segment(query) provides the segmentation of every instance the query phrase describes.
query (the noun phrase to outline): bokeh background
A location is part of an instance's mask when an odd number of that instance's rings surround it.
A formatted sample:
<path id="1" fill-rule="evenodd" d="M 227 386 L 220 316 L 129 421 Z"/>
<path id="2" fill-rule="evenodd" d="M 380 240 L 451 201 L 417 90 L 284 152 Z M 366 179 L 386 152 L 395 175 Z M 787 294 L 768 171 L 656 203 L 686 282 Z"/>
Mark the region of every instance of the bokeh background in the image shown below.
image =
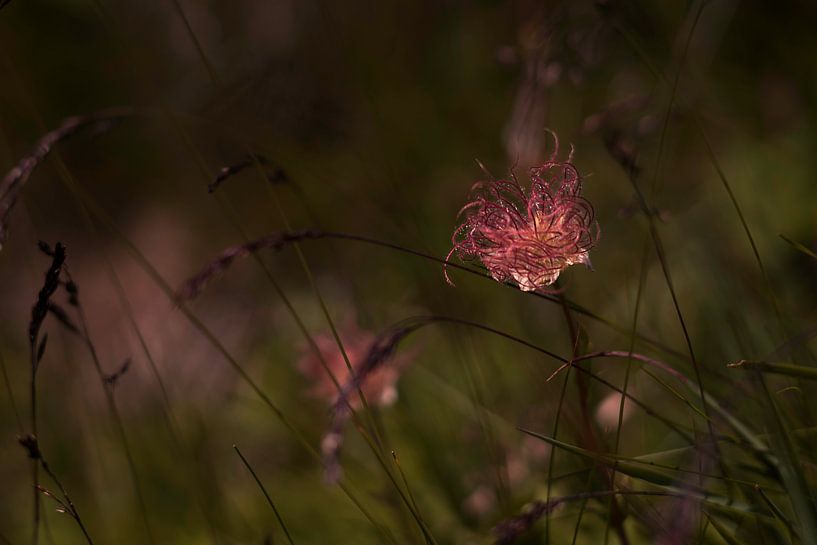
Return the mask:
<path id="1" fill-rule="evenodd" d="M 0 252 L 0 349 L 7 379 L 0 396 L 0 542 L 18 544 L 31 539 L 31 467 L 16 437 L 28 431 L 28 323 L 49 259 L 37 250 L 37 240 L 65 243 L 98 355 L 107 373 L 133 362 L 114 388 L 154 543 L 284 543 L 284 535 L 263 496 L 231 446 L 238 445 L 252 463 L 297 543 L 382 543 L 385 539 L 340 488 L 325 483 L 321 466 L 168 297 L 122 241 L 131 242 L 174 289 L 228 246 L 284 229 L 319 228 L 366 235 L 444 258 L 470 187 L 479 179 L 525 174 L 554 149 L 546 127 L 559 134 L 562 158 L 571 144 L 603 234 L 592 256 L 594 271 L 575 266 L 563 276 L 566 297 L 610 323 L 579 316 L 588 350 L 627 350 L 641 269 L 645 271 L 637 331 L 682 354 L 661 356 L 690 373 L 684 339 L 626 167 L 637 165 L 635 178 L 650 199 L 693 345 L 714 391 L 750 418 L 753 406 L 724 365 L 737 359 L 763 356 L 816 321 L 817 263 L 778 236 L 817 247 L 815 6 L 807 2 L 594 2 L 437 2 L 13 0 L 0 10 L 0 164 L 4 173 L 67 116 L 118 106 L 135 106 L 136 114 L 103 131 L 86 131 L 61 144 L 29 180 L 10 219 L 10 238 Z M 545 496 L 550 468 L 553 496 L 581 492 L 594 485 L 585 460 L 552 450 L 515 428 L 552 433 L 562 382 L 546 380 L 559 362 L 477 330 L 440 325 L 424 329 L 406 341 L 396 401 L 375 410 L 388 451 L 395 451 L 423 517 L 439 543 L 491 543 L 491 527 Z M 253 259 L 240 260 L 189 306 L 315 449 L 330 421 L 328 400 L 313 396 L 314 379 L 297 367 L 308 346 L 278 287 L 312 336 L 326 336 L 329 330 L 315 286 L 342 335 L 381 331 L 400 319 L 419 314 L 442 314 L 476 320 L 568 357 L 572 343 L 560 304 L 452 270 L 456 288 L 445 284 L 440 263 L 350 241 L 303 241 L 304 263 L 292 246 Z M 85 346 L 55 321 L 48 320 L 49 344 L 39 372 L 40 446 L 77 506 L 96 543 L 150 543 L 120 438 Z M 422 543 L 418 528 L 361 436 L 349 425 L 343 455 L 345 474 L 361 504 L 401 543 Z M 639 410 L 625 411 L 620 451 L 629 455 L 680 447 L 679 439 Z M 229 179 L 213 194 L 206 189 L 221 169 L 253 153 L 287 172 L 274 187 L 253 167 Z M 589 391 L 590 410 L 605 441 L 615 436 L 618 399 L 596 382 Z M 645 401 L 689 425 L 690 411 L 636 371 L 629 386 Z M 42 544 L 81 542 L 74 522 L 45 497 Z M 607 517 L 604 502 L 589 502 L 579 524 L 576 543 L 602 543 Z M 579 514 L 576 504 L 554 512 L 547 540 L 570 544 Z M 572 381 L 560 418 L 560 438 L 576 440 L 581 418 Z M 733 189 L 765 265 L 765 281 L 713 159 Z M 627 521 L 633 543 L 659 543 L 662 531 L 631 519 Z M 620 385 L 625 364 L 600 360 L 592 368 L 605 379 Z M 654 500 L 655 521 L 672 520 L 672 500 Z M 807 420 L 813 400 L 794 391 L 793 401 Z M 523 538 L 537 544 L 546 540 L 541 523 Z M 637 351 L 660 354 L 639 340 Z M 769 301 L 771 285 L 782 317 Z"/>

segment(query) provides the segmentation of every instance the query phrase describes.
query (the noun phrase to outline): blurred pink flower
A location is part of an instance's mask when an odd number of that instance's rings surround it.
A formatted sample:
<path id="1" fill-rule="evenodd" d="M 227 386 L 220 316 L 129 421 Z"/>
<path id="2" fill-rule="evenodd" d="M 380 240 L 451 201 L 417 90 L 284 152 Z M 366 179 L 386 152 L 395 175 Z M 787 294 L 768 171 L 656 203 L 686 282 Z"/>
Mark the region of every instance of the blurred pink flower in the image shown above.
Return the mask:
<path id="1" fill-rule="evenodd" d="M 338 388 L 322 364 L 321 357 L 342 389 L 350 380 L 349 369 L 334 337 L 330 331 L 313 336 L 319 356 L 314 347 L 305 346 L 297 365 L 300 372 L 312 382 L 310 393 L 313 397 L 323 399 L 332 406 L 338 399 Z M 383 406 L 391 405 L 397 398 L 396 383 L 402 371 L 414 356 L 410 353 L 403 352 L 371 372 L 363 382 L 361 388 L 369 404 Z M 359 370 L 376 338 L 376 333 L 360 329 L 353 320 L 348 320 L 337 328 L 347 356 L 355 372 Z M 349 397 L 354 408 L 358 408 L 360 404 L 359 396 L 355 393 Z"/>
<path id="2" fill-rule="evenodd" d="M 456 252 L 462 260 L 479 259 L 495 280 L 502 282 L 513 280 L 523 292 L 540 290 L 554 283 L 564 269 L 571 265 L 580 263 L 590 267 L 589 252 L 598 238 L 599 230 L 591 204 L 581 196 L 581 177 L 572 162 L 572 150 L 566 162 L 557 161 L 558 140 L 554 133 L 555 150 L 549 159 L 541 165 L 530 169 L 531 187 L 526 191 L 513 173 L 510 180 L 497 180 L 477 183 L 473 188 L 474 196 L 459 212 L 468 214 L 462 224 L 457 227 L 452 238 L 453 247 L 446 261 Z M 446 271 L 447 282 L 452 283 Z"/>
<path id="3" fill-rule="evenodd" d="M 601 400 L 596 409 L 595 417 L 597 422 L 607 431 L 615 429 L 618 425 L 621 406 L 622 393 L 614 390 Z M 635 410 L 635 405 L 629 399 L 625 399 L 622 416 L 622 422 L 628 420 L 633 414 Z"/>

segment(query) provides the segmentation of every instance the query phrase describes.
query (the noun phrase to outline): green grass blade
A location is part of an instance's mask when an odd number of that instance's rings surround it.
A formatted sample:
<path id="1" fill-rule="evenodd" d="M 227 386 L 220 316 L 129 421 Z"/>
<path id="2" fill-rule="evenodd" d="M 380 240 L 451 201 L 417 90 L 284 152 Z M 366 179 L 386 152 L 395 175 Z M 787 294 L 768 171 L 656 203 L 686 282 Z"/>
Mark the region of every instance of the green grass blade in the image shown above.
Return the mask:
<path id="1" fill-rule="evenodd" d="M 786 242 L 799 251 L 817 260 L 817 253 L 816 253 L 804 245 L 787 237 L 781 234 L 779 236 Z"/>
<path id="2" fill-rule="evenodd" d="M 741 360 L 726 366 L 730 368 L 765 373 L 783 375 L 809 380 L 817 380 L 817 368 L 803 366 L 787 363 L 781 363 L 747 360 Z"/>
<path id="3" fill-rule="evenodd" d="M 781 459 L 780 470 L 784 484 L 799 524 L 800 535 L 803 542 L 809 545 L 817 545 L 817 514 L 804 477 L 797 452 L 783 415 L 776 401 L 766 385 L 764 377 L 758 373 L 758 380 L 760 388 L 765 396 L 771 409 L 770 425 L 773 431 L 773 445 L 776 449 L 781 451 Z"/>
<path id="4" fill-rule="evenodd" d="M 522 432 L 544 441 L 553 446 L 611 468 L 615 467 L 617 472 L 622 473 L 631 477 L 694 499 L 720 511 L 739 515 L 743 517 L 758 517 L 774 525 L 775 519 L 751 505 L 736 501 L 732 498 L 712 494 L 706 490 L 687 483 L 680 489 L 679 480 L 672 472 L 679 471 L 701 475 L 697 472 L 662 466 L 632 458 L 627 458 L 592 452 L 532 431 L 519 428 Z M 717 475 L 703 475 L 715 479 L 725 479 Z"/>
<path id="5" fill-rule="evenodd" d="M 253 478 L 265 497 L 282 529 L 290 545 L 294 545 L 294 542 L 288 530 L 286 525 L 275 504 L 271 498 L 262 482 L 237 445 L 233 445 L 233 448 L 240 458 L 242 462 Z"/>
<path id="6" fill-rule="evenodd" d="M 727 526 L 705 510 L 704 513 L 712 527 L 715 528 L 716 532 L 724 541 L 728 545 L 742 545 L 735 536 L 736 528 L 732 529 L 725 527 Z"/>

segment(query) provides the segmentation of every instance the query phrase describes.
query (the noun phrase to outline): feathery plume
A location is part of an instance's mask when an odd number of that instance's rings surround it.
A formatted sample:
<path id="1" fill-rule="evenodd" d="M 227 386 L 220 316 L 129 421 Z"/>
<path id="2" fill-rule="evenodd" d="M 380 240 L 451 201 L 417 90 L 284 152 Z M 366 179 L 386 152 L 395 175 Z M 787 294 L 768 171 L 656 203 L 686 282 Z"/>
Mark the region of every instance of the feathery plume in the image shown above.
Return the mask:
<path id="1" fill-rule="evenodd" d="M 591 204 L 581 196 L 582 179 L 572 162 L 573 150 L 565 161 L 558 161 L 558 138 L 551 132 L 555 142 L 555 149 L 548 160 L 530 171 L 530 188 L 526 190 L 512 173 L 510 180 L 494 180 L 475 184 L 473 198 L 459 211 L 466 216 L 452 236 L 453 247 L 447 257 L 447 262 L 455 252 L 463 260 L 480 260 L 493 278 L 500 282 L 514 281 L 522 291 L 553 291 L 546 288 L 554 283 L 564 269 L 577 263 L 591 267 L 589 252 L 598 239 L 599 229 Z M 446 271 L 446 281 L 453 284 Z"/>

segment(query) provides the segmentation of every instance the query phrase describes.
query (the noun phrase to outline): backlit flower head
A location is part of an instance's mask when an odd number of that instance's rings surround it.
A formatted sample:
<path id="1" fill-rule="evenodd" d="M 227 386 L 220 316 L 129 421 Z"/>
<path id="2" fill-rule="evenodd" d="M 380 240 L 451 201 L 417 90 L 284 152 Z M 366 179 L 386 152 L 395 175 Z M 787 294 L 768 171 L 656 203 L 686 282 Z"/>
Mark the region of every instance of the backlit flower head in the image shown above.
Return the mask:
<path id="1" fill-rule="evenodd" d="M 599 230 L 591 204 L 581 196 L 582 179 L 572 162 L 573 150 L 565 161 L 558 161 L 558 138 L 551 132 L 555 141 L 554 153 L 543 164 L 530 170 L 530 188 L 524 188 L 512 172 L 510 180 L 495 180 L 476 183 L 472 189 L 472 200 L 461 209 L 459 215 L 465 217 L 452 236 L 453 247 L 446 261 L 455 253 L 463 260 L 480 260 L 493 278 L 499 282 L 514 281 L 522 291 L 547 291 L 547 287 L 554 283 L 565 268 L 580 263 L 590 267 L 589 252 L 598 238 Z M 446 280 L 452 284 L 446 270 Z"/>

